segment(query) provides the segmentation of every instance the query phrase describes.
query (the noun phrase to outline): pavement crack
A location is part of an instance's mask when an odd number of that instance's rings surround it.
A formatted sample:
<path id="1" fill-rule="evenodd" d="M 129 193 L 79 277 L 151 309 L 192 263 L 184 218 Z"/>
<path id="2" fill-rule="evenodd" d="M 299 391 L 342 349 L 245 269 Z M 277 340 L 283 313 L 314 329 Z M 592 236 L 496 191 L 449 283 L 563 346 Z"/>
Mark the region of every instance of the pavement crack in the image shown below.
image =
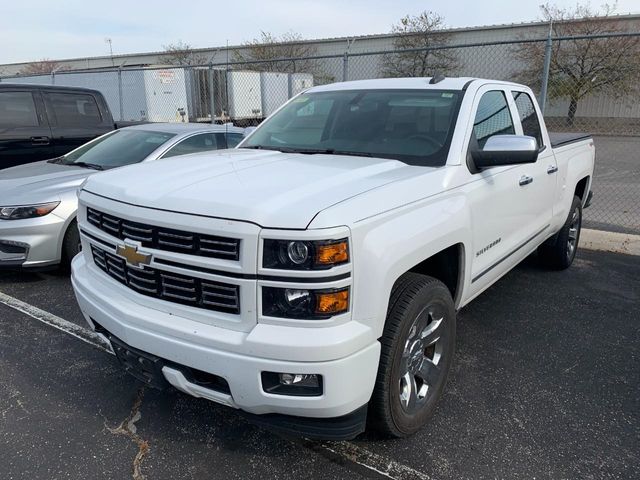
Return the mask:
<path id="1" fill-rule="evenodd" d="M 144 398 L 145 390 L 145 386 L 139 388 L 135 400 L 128 416 L 115 428 L 108 427 L 105 422 L 105 426 L 109 432 L 115 435 L 120 435 L 128 437 L 137 445 L 138 449 L 137 453 L 134 458 L 132 465 L 132 476 L 133 480 L 145 480 L 146 476 L 142 472 L 142 463 L 150 448 L 148 441 L 143 439 L 137 432 L 136 422 L 141 419 L 141 414 L 140 409 Z"/>

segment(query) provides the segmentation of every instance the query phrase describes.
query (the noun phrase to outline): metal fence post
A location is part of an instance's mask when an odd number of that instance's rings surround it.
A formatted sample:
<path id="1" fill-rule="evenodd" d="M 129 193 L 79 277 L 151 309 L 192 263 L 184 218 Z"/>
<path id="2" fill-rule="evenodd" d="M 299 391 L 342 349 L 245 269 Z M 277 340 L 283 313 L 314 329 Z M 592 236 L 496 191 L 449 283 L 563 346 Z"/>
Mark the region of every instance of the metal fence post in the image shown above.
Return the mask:
<path id="1" fill-rule="evenodd" d="M 118 76 L 118 84 L 119 106 L 119 121 L 123 121 L 124 120 L 123 115 L 123 92 L 122 73 L 122 69 L 119 67 L 117 72 Z"/>
<path id="2" fill-rule="evenodd" d="M 209 64 L 208 74 L 209 84 L 209 106 L 210 112 L 211 124 L 215 123 L 215 103 L 214 80 L 214 75 L 213 64 Z"/>
<path id="3" fill-rule="evenodd" d="M 551 58 L 552 52 L 552 33 L 550 28 L 545 47 L 545 53 L 543 71 L 542 78 L 542 82 L 540 94 L 540 105 L 543 116 L 544 115 L 546 103 L 548 86 L 550 67 Z"/>
<path id="4" fill-rule="evenodd" d="M 54 69 L 51 73 L 51 85 L 55 85 L 55 71 Z"/>
<path id="5" fill-rule="evenodd" d="M 345 51 L 344 55 L 343 56 L 343 70 L 342 81 L 348 81 L 348 65 L 349 61 L 348 52 Z"/>

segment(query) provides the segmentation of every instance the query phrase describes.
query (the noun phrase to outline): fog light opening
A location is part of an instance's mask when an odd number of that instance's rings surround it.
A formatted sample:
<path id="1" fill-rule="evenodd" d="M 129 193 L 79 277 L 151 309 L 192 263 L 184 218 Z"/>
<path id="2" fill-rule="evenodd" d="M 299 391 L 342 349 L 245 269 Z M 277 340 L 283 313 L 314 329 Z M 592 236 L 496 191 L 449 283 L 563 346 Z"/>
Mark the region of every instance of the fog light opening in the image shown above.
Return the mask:
<path id="1" fill-rule="evenodd" d="M 322 376 L 318 374 L 304 374 L 290 373 L 268 372 L 262 372 L 262 378 L 263 390 L 268 393 L 280 395 L 297 396 L 322 396 L 323 388 Z"/>

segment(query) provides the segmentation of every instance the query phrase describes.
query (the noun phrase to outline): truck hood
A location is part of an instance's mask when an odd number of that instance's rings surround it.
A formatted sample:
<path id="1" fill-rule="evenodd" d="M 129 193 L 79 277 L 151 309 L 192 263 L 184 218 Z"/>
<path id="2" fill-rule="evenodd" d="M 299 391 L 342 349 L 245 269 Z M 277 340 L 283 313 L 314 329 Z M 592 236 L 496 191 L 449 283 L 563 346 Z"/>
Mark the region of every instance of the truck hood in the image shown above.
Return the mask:
<path id="1" fill-rule="evenodd" d="M 263 227 L 305 229 L 318 212 L 344 200 L 415 174 L 415 168 L 398 161 L 363 157 L 317 154 L 311 155 L 242 149 L 191 155 L 132 166 L 98 175 L 89 179 L 84 189 L 92 193 L 135 205 L 172 211 L 252 222 Z"/>
<path id="2" fill-rule="evenodd" d="M 8 168 L 0 171 L 0 206 L 9 205 L 21 205 L 53 201 L 57 200 L 61 192 L 78 187 L 89 176 L 98 172 L 86 168 L 49 163 L 44 161 Z"/>

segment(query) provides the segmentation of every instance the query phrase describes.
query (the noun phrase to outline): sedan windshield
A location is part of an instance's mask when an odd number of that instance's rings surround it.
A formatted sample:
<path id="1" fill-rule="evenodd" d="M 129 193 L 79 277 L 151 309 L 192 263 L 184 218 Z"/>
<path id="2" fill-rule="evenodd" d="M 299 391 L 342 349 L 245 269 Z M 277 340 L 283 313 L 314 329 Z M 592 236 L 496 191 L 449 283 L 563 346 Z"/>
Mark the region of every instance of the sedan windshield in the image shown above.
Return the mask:
<path id="1" fill-rule="evenodd" d="M 60 163 L 68 165 L 74 165 L 103 170 L 138 163 L 142 161 L 155 150 L 176 135 L 164 132 L 136 130 L 117 130 L 84 145 L 62 157 Z"/>
<path id="2" fill-rule="evenodd" d="M 440 166 L 445 164 L 458 110 L 461 91 L 426 90 L 359 90 L 318 92 L 305 94 L 297 97 L 270 118 L 243 144 L 241 148 L 267 149 L 288 152 L 315 154 L 353 155 L 396 159 L 412 165 Z"/>

